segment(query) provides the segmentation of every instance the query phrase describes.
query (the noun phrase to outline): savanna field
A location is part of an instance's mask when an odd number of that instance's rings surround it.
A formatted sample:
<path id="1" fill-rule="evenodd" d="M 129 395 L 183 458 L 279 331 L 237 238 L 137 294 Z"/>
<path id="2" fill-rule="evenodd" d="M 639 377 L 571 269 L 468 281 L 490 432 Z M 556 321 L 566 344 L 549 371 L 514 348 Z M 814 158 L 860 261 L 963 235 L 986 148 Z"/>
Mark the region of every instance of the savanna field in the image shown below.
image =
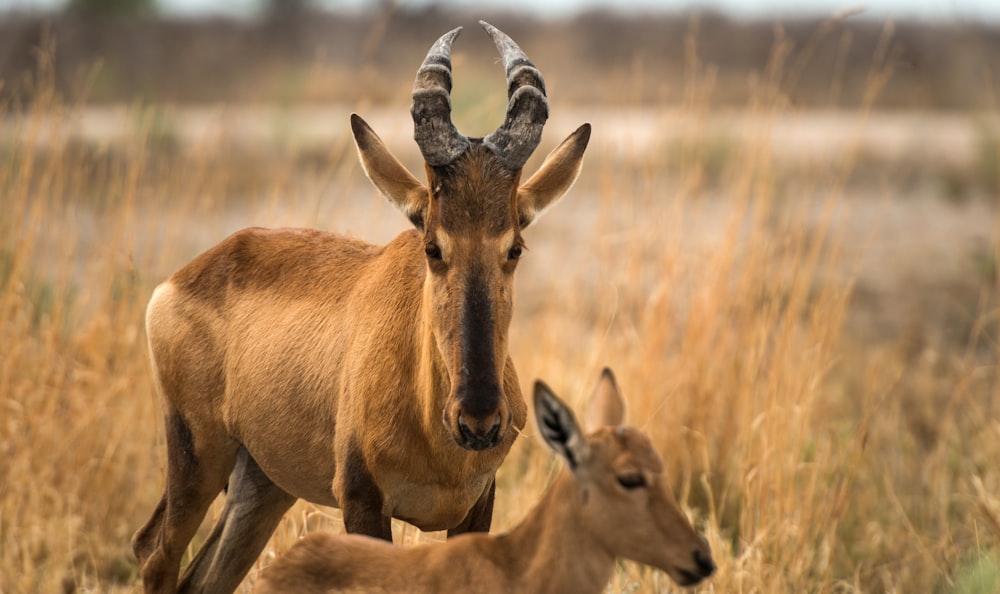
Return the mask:
<path id="1" fill-rule="evenodd" d="M 679 501 L 710 543 L 719 570 L 697 592 L 1000 592 L 1000 430 L 998 260 L 1000 145 L 995 54 L 1000 32 L 970 25 L 964 30 L 837 20 L 744 26 L 715 17 L 632 20 L 597 13 L 549 25 L 500 15 L 488 18 L 516 39 L 546 77 L 551 115 L 541 145 L 524 170 L 532 173 L 555 144 L 585 120 L 595 127 L 582 174 L 571 192 L 526 231 L 509 346 L 526 395 L 538 377 L 581 410 L 604 365 L 614 368 L 628 403 L 630 419 L 654 437 Z M 391 14 L 348 18 L 262 24 L 8 22 L 0 82 L 0 593 L 137 592 L 141 588 L 129 540 L 160 500 L 165 470 L 164 428 L 150 374 L 142 319 L 153 287 L 199 253 L 244 226 L 314 226 L 384 243 L 410 225 L 371 185 L 358 164 L 348 122 L 352 111 L 363 116 L 411 171 L 423 171 L 408 112 L 413 75 L 430 42 L 455 25 L 467 27 L 454 49 L 454 120 L 471 137 L 496 129 L 506 104 L 503 75 L 489 41 L 469 15 Z M 493 532 L 502 532 L 522 520 L 560 469 L 529 423 L 499 472 Z M 240 590 L 249 592 L 262 568 L 309 531 L 343 531 L 339 511 L 299 502 L 286 516 Z M 622 561 L 607 592 L 676 592 L 667 575 Z M 210 66 L 236 59 L 242 47 L 247 68 L 223 68 L 213 77 L 192 57 L 198 50 Z M 397 543 L 443 539 L 395 522 Z M 220 496 L 193 544 L 194 552 L 222 508 Z M 256 59 L 245 44 L 257 34 L 270 61 Z"/>

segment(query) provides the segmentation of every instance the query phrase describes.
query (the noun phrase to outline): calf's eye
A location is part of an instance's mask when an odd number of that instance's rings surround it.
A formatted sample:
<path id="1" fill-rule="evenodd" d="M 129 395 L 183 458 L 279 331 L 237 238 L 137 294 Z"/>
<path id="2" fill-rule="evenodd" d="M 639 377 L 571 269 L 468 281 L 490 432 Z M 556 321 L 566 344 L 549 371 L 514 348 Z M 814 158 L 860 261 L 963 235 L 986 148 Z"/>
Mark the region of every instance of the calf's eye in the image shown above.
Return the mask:
<path id="1" fill-rule="evenodd" d="M 631 474 L 627 475 L 622 475 L 617 477 L 619 484 L 623 487 L 630 490 L 645 487 L 647 484 L 645 477 L 641 474 Z"/>

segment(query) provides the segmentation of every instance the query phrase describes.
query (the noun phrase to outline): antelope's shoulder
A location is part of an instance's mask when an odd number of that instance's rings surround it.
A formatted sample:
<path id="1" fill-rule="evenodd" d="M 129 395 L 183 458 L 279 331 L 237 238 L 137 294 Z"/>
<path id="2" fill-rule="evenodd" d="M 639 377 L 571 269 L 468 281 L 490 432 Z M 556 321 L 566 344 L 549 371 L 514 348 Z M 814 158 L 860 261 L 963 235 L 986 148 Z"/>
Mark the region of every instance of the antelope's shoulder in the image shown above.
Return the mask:
<path id="1" fill-rule="evenodd" d="M 316 287 L 353 282 L 367 262 L 377 258 L 386 248 L 354 238 L 315 229 L 251 227 L 238 231 L 198 256 L 171 277 L 170 283 L 185 295 L 211 302 L 222 302 L 231 291 L 269 291 L 291 295 L 313 293 Z"/>

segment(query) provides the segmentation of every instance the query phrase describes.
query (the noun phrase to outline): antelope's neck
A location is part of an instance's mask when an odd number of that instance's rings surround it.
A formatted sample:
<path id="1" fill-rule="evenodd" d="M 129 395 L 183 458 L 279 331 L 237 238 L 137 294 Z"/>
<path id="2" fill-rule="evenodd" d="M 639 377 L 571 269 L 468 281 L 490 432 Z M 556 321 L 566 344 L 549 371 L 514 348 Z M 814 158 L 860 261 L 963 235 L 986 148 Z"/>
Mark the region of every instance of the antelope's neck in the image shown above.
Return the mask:
<path id="1" fill-rule="evenodd" d="M 615 559 L 594 538 L 583 521 L 583 506 L 587 505 L 584 493 L 569 471 L 564 469 L 538 505 L 532 510 L 528 517 L 511 532 L 501 537 L 516 568 L 532 591 L 590 593 L 598 594 L 603 591 L 614 573 Z"/>

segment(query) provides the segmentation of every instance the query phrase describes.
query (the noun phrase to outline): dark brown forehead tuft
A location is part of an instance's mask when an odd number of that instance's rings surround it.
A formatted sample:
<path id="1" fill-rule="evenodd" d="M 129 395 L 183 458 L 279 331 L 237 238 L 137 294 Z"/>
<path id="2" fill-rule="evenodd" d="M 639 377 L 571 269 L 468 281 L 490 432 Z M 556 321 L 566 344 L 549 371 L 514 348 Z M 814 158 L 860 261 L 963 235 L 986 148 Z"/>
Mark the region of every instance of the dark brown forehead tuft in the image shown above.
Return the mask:
<path id="1" fill-rule="evenodd" d="M 517 173 L 505 168 L 495 156 L 480 143 L 473 143 L 463 155 L 448 165 L 434 168 L 436 180 L 437 215 L 439 223 L 444 230 L 455 233 L 477 229 L 483 229 L 494 235 L 499 235 L 512 227 L 516 220 L 512 198 L 518 179 Z"/>

